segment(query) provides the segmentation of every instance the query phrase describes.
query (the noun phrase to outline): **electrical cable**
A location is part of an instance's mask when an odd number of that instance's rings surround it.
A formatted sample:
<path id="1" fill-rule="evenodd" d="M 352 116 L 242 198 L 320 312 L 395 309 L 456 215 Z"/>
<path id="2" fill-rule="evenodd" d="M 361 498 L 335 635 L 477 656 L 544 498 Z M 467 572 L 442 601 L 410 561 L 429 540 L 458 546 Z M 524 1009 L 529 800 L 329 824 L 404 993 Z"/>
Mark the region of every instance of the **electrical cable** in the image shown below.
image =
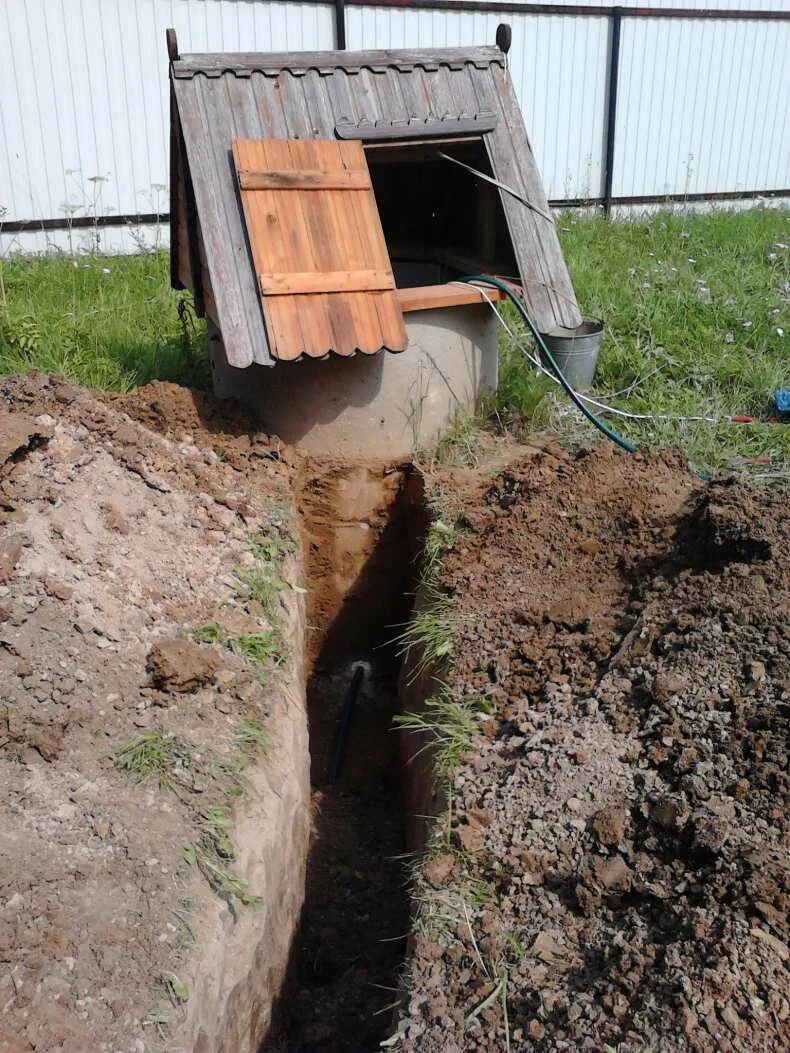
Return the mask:
<path id="1" fill-rule="evenodd" d="M 527 325 L 538 347 L 557 379 L 572 401 L 582 413 L 601 433 L 618 446 L 629 453 L 636 453 L 637 447 L 609 426 L 592 412 L 565 378 L 555 361 L 520 297 L 504 282 L 494 276 L 486 275 L 472 275 L 463 277 L 462 281 L 471 284 L 476 282 L 490 285 L 502 291 L 512 302 Z"/>
<path id="2" fill-rule="evenodd" d="M 717 423 L 734 421 L 732 417 L 723 418 L 701 415 L 683 415 L 660 413 L 636 413 L 618 408 L 577 391 L 577 396 L 585 402 L 600 409 L 604 412 L 611 413 L 626 419 L 679 422 L 694 422 Z M 556 376 L 542 364 L 538 358 L 525 347 L 488 294 L 485 289 L 462 280 L 458 280 L 450 283 L 474 288 L 479 291 L 498 319 L 503 328 L 513 340 L 518 349 L 537 371 L 544 375 L 555 384 L 559 386 L 560 382 Z"/>

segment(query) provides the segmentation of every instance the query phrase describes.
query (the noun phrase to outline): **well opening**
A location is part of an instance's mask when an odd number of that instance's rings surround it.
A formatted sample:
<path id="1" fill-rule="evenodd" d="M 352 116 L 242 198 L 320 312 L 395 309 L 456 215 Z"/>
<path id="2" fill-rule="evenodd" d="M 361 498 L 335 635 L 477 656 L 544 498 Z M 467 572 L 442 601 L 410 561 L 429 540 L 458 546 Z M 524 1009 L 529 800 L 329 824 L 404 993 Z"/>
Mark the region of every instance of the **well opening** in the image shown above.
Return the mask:
<path id="1" fill-rule="evenodd" d="M 398 288 L 417 287 L 452 281 L 466 274 L 480 272 L 517 275 L 518 271 L 503 207 L 496 187 L 474 173 L 493 176 L 491 164 L 482 136 L 469 137 L 435 141 L 373 143 L 366 145 L 366 157 L 384 235 Z"/>
<path id="2" fill-rule="evenodd" d="M 304 906 L 289 965 L 289 976 L 266 1049 L 294 1053 L 311 1050 L 338 1051 L 373 1048 L 389 1033 L 406 946 L 410 915 L 398 736 L 392 726 L 398 703 L 399 646 L 395 641 L 410 613 L 425 521 L 421 477 L 408 469 L 330 465 L 312 472 L 303 481 L 300 496 L 309 589 L 307 663 L 313 817 Z"/>

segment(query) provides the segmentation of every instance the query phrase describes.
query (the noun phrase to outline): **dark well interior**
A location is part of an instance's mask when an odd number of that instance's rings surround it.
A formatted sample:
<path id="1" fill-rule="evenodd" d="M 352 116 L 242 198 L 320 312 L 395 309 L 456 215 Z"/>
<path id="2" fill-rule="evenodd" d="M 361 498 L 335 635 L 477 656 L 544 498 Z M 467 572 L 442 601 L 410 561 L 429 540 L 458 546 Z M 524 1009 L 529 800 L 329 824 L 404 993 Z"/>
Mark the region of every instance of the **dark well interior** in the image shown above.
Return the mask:
<path id="1" fill-rule="evenodd" d="M 462 139 L 401 143 L 367 144 L 366 154 L 375 196 L 398 288 L 429 285 L 455 280 L 464 274 L 487 273 L 514 276 L 518 274 L 499 193 L 495 186 L 440 156 L 445 153 L 488 175 L 492 172 L 484 142 L 479 136 Z"/>

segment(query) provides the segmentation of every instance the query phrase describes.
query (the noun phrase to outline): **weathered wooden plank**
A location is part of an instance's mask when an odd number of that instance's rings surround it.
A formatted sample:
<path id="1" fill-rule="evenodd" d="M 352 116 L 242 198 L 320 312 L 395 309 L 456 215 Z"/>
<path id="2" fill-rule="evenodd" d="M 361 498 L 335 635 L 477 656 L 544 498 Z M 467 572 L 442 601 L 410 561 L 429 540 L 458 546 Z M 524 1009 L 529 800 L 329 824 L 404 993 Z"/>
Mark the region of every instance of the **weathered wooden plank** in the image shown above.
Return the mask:
<path id="1" fill-rule="evenodd" d="M 274 195 L 283 213 L 283 228 L 292 238 L 291 264 L 286 268 L 290 272 L 306 271 L 311 272 L 320 271 L 322 266 L 316 229 L 317 225 L 311 202 L 320 202 L 325 195 L 305 194 L 292 194 L 280 191 Z M 313 294 L 301 295 L 297 301 L 293 296 L 281 301 L 298 317 L 305 337 L 304 350 L 311 358 L 321 358 L 329 353 L 334 341 L 334 329 L 332 315 L 325 296 L 315 295 L 321 291 L 316 289 Z M 283 143 L 272 142 L 265 146 L 272 167 L 289 165 L 293 168 L 317 167 L 312 144 L 308 146 L 306 141 L 291 141 Z M 266 300 L 262 308 L 266 312 Z"/>
<path id="2" fill-rule="evenodd" d="M 472 48 L 415 49 L 387 49 L 381 50 L 267 53 L 186 53 L 173 65 L 174 77 L 179 78 L 192 77 L 198 72 L 218 75 L 226 71 L 248 72 L 259 70 L 277 71 L 283 69 L 296 70 L 341 68 L 347 70 L 355 70 L 365 67 L 375 68 L 419 66 L 433 68 L 442 64 L 462 64 L 470 63 L 484 66 L 494 63 L 504 66 L 505 57 L 497 46 L 482 46 Z"/>
<path id="3" fill-rule="evenodd" d="M 497 302 L 505 299 L 505 294 L 500 290 L 492 287 L 485 289 L 485 295 L 478 289 L 463 283 L 447 283 L 443 284 L 411 288 L 397 288 L 397 297 L 402 311 L 406 312 L 487 302 L 486 299 Z"/>
<path id="4" fill-rule="evenodd" d="M 207 265 L 229 364 L 241 368 L 256 362 L 272 365 L 259 302 L 254 272 L 249 264 L 249 253 L 229 157 L 229 142 L 232 120 L 226 86 L 220 82 L 198 78 L 193 81 L 176 81 L 174 86 L 202 235 L 207 251 Z"/>
<path id="5" fill-rule="evenodd" d="M 534 212 L 519 205 L 534 233 L 547 286 L 547 291 L 552 301 L 558 324 L 573 328 L 580 324 L 582 319 L 569 273 L 554 224 Z M 544 212 L 551 214 L 540 174 L 531 146 L 520 107 L 509 75 L 505 69 L 493 66 L 488 74 L 498 94 L 512 145 L 512 155 L 519 161 L 527 199 Z"/>
<path id="6" fill-rule="evenodd" d="M 459 118 L 455 117 L 418 119 L 413 119 L 408 122 L 387 122 L 374 125 L 364 124 L 360 125 L 340 124 L 335 126 L 335 132 L 339 139 L 359 139 L 363 141 L 398 140 L 410 138 L 419 138 L 467 135 L 480 135 L 493 129 L 497 123 L 495 117 L 492 115 L 473 118 Z"/>
<path id="7" fill-rule="evenodd" d="M 344 292 L 375 291 L 394 288 L 394 282 L 391 272 L 368 269 L 356 270 L 313 271 L 264 273 L 259 274 L 259 281 L 262 293 L 267 296 Z"/>
<path id="8" fill-rule="evenodd" d="M 248 203 L 242 198 L 253 268 L 257 274 L 257 269 L 279 269 L 289 266 L 289 252 L 274 202 L 273 193 L 264 191 L 257 194 L 256 209 L 248 208 Z M 275 358 L 285 357 L 289 354 L 299 358 L 304 351 L 305 343 L 298 315 L 285 309 L 286 305 L 273 304 L 270 311 L 263 313 L 271 350 Z M 268 162 L 262 141 L 240 140 L 233 144 L 233 154 L 236 164 L 246 164 Z M 254 293 L 257 309 L 262 310 L 257 286 Z"/>
<path id="9" fill-rule="evenodd" d="M 311 234 L 316 268 L 327 273 L 341 268 L 348 263 L 339 252 L 341 234 L 335 206 L 339 196 L 332 192 L 319 194 L 305 194 L 300 197 Z M 355 353 L 357 328 L 347 296 L 334 294 L 320 297 L 330 325 L 331 335 L 328 346 L 338 355 L 350 356 Z M 335 170 L 342 168 L 342 160 L 335 143 L 304 140 L 297 144 L 292 142 L 291 149 L 294 159 L 299 158 L 304 163 L 320 169 Z M 299 300 L 290 300 L 295 309 L 299 310 Z"/>
<path id="10" fill-rule="evenodd" d="M 391 275 L 391 265 L 377 205 L 373 193 L 369 192 L 353 195 L 356 199 L 349 218 L 349 227 L 356 235 L 359 242 L 362 259 L 375 268 L 388 271 Z M 380 332 L 379 347 L 385 346 L 394 351 L 403 350 L 408 344 L 403 317 L 395 297 L 389 292 L 370 295 L 367 300 L 375 306 Z M 366 160 L 362 144 L 358 141 L 348 141 L 338 145 L 347 164 L 354 167 L 366 167 Z M 345 204 L 352 195 L 343 194 L 340 198 Z"/>
<path id="11" fill-rule="evenodd" d="M 240 168 L 237 172 L 241 190 L 260 190 L 269 189 L 324 190 L 369 189 L 371 185 L 368 173 L 359 171 L 345 171 L 327 172 L 305 169 L 260 172 Z"/>
<path id="12" fill-rule="evenodd" d="M 510 194 L 499 191 L 524 286 L 525 299 L 540 330 L 546 332 L 558 325 L 575 327 L 582 320 L 553 222 L 519 202 Z M 486 70 L 472 68 L 471 74 L 479 104 L 494 109 L 499 119 L 495 128 L 484 136 L 494 175 L 540 209 L 549 212 L 540 177 L 510 80 L 497 66 Z"/>

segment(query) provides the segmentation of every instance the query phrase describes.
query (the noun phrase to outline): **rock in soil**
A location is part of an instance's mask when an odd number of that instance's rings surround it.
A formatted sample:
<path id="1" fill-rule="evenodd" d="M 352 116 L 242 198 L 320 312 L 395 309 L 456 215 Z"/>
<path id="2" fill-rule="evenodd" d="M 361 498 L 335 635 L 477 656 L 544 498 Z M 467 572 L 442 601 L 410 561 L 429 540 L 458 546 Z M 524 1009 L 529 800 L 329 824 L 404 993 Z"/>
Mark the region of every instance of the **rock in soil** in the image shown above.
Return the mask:
<path id="1" fill-rule="evenodd" d="M 679 454 L 627 457 L 601 447 L 561 462 L 546 454 L 533 456 L 458 497 L 465 527 L 443 567 L 443 584 L 454 599 L 454 664 L 446 676 L 456 699 L 487 698 L 495 714 L 483 718 L 455 775 L 452 802 L 458 876 L 448 889 L 445 844 L 417 881 L 423 936 L 414 945 L 407 981 L 408 1002 L 399 1026 L 403 1050 L 425 1053 L 519 1050 L 786 1051 L 790 1046 L 788 887 L 787 717 L 790 703 L 790 523 L 786 495 L 756 491 L 727 480 L 704 485 L 687 471 Z M 474 820 L 481 808 L 492 818 L 484 826 Z"/>

